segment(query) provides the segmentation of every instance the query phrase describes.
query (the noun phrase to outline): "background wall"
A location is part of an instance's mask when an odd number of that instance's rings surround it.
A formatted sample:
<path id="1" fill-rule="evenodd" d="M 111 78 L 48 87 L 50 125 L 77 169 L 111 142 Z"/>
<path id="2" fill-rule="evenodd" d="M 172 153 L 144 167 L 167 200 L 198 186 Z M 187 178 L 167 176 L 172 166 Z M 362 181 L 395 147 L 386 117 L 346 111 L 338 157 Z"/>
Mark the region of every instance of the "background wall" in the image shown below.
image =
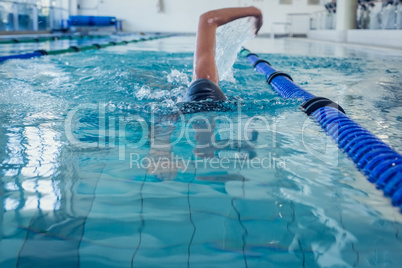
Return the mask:
<path id="1" fill-rule="evenodd" d="M 197 28 L 198 19 L 199 15 L 208 10 L 227 7 L 246 6 L 252 5 L 261 9 L 264 17 L 264 25 L 259 33 L 270 33 L 272 22 L 287 22 L 287 13 L 311 13 L 324 10 L 323 5 L 308 5 L 308 0 L 292 0 L 292 5 L 281 5 L 279 0 L 76 0 L 79 7 L 77 11 L 79 15 L 111 15 L 123 20 L 124 31 L 167 32 L 195 33 Z"/>

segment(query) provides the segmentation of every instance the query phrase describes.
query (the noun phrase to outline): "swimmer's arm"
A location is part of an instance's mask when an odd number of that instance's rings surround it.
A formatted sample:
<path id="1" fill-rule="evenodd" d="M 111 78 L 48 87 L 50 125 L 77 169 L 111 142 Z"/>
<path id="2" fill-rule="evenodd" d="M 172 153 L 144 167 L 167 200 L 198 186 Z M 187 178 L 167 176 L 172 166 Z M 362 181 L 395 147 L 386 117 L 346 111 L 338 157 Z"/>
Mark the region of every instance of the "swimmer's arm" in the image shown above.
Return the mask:
<path id="1" fill-rule="evenodd" d="M 202 19 L 204 23 L 217 27 L 216 28 L 220 26 L 240 18 L 248 17 L 251 16 L 256 18 L 256 29 L 255 33 L 257 34 L 262 25 L 262 15 L 261 11 L 257 8 L 253 7 L 246 7 L 242 8 L 227 8 L 209 11 L 201 15 L 200 20 L 200 24 Z"/>
<path id="2" fill-rule="evenodd" d="M 262 15 L 260 10 L 254 7 L 247 7 L 245 8 L 229 8 L 214 10 L 205 13 L 200 16 L 195 56 L 194 67 L 194 75 L 193 79 L 207 78 L 219 85 L 219 77 L 215 61 L 216 29 L 220 26 L 237 19 L 251 16 L 256 18 L 256 29 L 255 33 L 257 34 L 262 25 Z"/>

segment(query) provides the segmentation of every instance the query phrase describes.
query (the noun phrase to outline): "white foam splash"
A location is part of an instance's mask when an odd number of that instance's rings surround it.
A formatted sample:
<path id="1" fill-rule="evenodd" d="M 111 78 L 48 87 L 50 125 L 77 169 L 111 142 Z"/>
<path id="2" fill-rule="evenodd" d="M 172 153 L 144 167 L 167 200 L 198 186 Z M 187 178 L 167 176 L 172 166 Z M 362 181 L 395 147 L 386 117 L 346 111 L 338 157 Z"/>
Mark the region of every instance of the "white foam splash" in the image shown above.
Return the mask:
<path id="1" fill-rule="evenodd" d="M 173 69 L 170 74 L 167 75 L 167 81 L 170 83 L 176 83 L 181 85 L 185 85 L 187 86 L 190 84 L 189 77 L 184 73 L 177 70 Z"/>
<path id="2" fill-rule="evenodd" d="M 247 41 L 255 37 L 255 18 L 242 18 L 229 23 L 224 25 L 217 30 L 215 59 L 219 75 L 219 80 L 224 81 L 235 82 L 233 75 L 233 65 L 237 58 L 237 54 L 240 50 L 243 44 Z"/>
<path id="3" fill-rule="evenodd" d="M 165 104 L 166 103 L 170 104 L 167 106 L 171 106 L 172 102 L 174 104 L 182 101 L 186 92 L 187 88 L 183 86 L 180 86 L 176 88 L 170 89 L 172 90 L 154 89 L 150 89 L 152 88 L 146 85 L 144 85 L 140 88 L 138 87 L 134 88 L 137 90 L 134 94 L 136 98 L 140 101 L 145 100 L 153 102 L 166 101 Z"/>
<path id="4" fill-rule="evenodd" d="M 135 95 L 138 100 L 141 100 L 145 98 L 147 99 L 151 92 L 151 90 L 149 86 L 142 86 L 135 94 Z"/>

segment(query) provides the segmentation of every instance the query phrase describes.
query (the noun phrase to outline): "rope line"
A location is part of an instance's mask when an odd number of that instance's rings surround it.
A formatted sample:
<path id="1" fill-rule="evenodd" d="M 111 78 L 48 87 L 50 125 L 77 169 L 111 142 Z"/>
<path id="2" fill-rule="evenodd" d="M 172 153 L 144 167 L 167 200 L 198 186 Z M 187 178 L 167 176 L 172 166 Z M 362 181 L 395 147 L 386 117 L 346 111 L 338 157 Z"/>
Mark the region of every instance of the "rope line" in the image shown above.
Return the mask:
<path id="1" fill-rule="evenodd" d="M 335 140 L 339 148 L 343 150 L 356 165 L 359 170 L 366 176 L 369 181 L 376 184 L 377 188 L 382 190 L 384 194 L 392 199 L 392 204 L 401 208 L 402 213 L 402 156 L 400 154 L 369 131 L 348 117 L 340 106 L 327 98 L 317 97 L 296 85 L 290 78 L 290 76 L 282 72 L 277 72 L 269 63 L 259 59 L 257 55 L 244 48 L 239 53 L 246 58 L 257 71 L 265 75 L 266 79 L 269 78 L 269 83 L 276 92 L 282 97 L 286 99 L 298 99 L 303 101 L 300 108 L 304 112 L 311 118 L 320 124 L 323 129 Z M 281 74 L 272 77 L 276 73 Z"/>
<path id="2" fill-rule="evenodd" d="M 129 41 L 111 42 L 103 44 L 94 44 L 86 46 L 72 46 L 66 49 L 54 50 L 48 50 L 50 51 L 42 50 L 38 50 L 31 53 L 20 54 L 0 57 L 0 63 L 10 59 L 28 59 L 48 55 L 55 55 L 67 53 L 79 52 L 89 50 L 101 49 L 106 47 L 115 46 L 126 45 L 130 43 L 134 43 L 147 41 L 170 37 L 170 34 L 165 36 L 157 36 L 153 37 L 136 39 Z"/>

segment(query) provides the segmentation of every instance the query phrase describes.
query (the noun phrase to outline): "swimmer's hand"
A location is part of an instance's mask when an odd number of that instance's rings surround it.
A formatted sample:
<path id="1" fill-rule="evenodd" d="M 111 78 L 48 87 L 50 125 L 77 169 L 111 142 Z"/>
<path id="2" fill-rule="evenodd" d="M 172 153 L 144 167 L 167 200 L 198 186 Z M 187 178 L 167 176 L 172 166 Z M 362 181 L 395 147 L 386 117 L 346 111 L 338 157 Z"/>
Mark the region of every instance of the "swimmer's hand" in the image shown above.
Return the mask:
<path id="1" fill-rule="evenodd" d="M 257 35 L 259 31 L 263 24 L 262 14 L 260 10 L 259 9 L 254 7 L 249 7 L 255 10 L 252 11 L 256 14 L 254 16 L 256 20 L 255 21 L 255 35 Z"/>
<path id="2" fill-rule="evenodd" d="M 245 17 L 253 17 L 256 19 L 255 28 L 255 34 L 257 34 L 263 24 L 262 19 L 262 14 L 260 10 L 255 7 L 252 6 L 248 7 L 227 8 L 208 11 L 200 16 L 199 32 L 204 29 L 212 27 L 215 28 L 237 19 Z"/>

